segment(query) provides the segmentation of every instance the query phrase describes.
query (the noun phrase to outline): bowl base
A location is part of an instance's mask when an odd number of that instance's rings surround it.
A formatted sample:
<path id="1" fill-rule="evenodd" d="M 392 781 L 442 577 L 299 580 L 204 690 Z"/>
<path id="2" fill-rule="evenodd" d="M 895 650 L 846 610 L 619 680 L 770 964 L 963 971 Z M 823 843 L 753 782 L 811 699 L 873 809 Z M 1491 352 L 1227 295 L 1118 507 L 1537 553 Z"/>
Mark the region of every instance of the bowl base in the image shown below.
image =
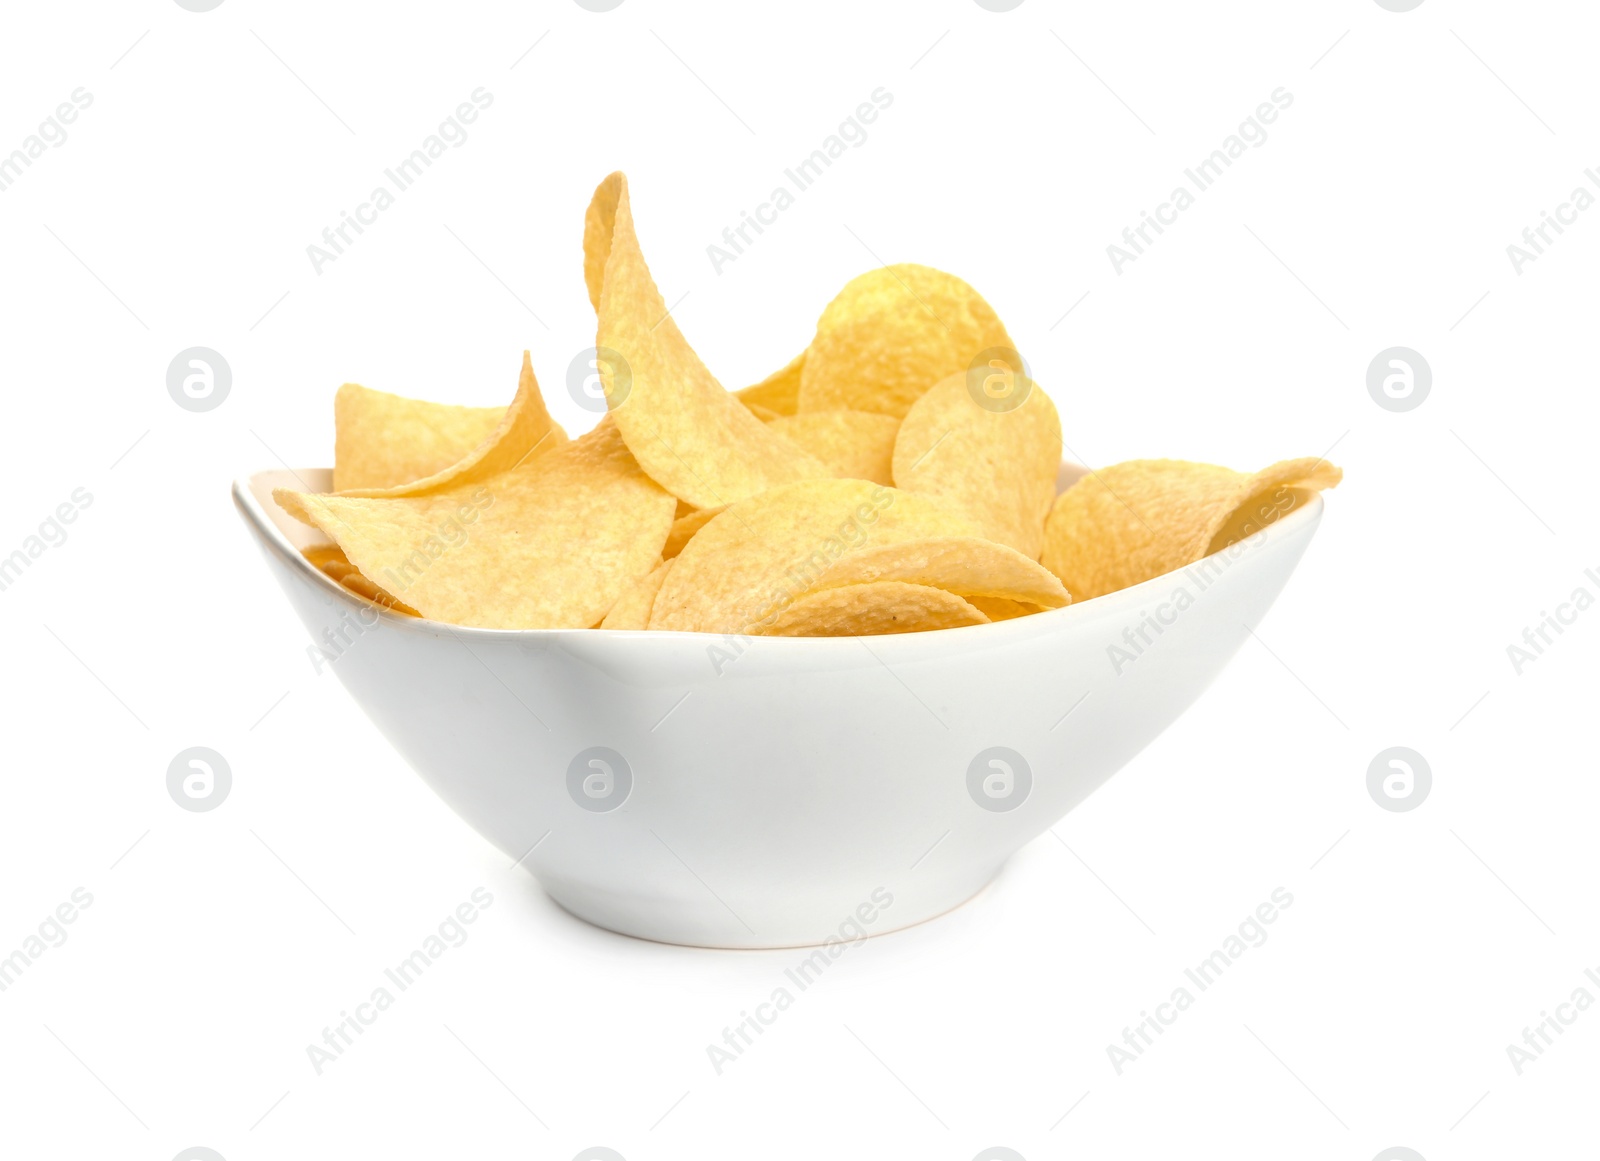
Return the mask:
<path id="1" fill-rule="evenodd" d="M 624 894 L 571 883 L 539 882 L 549 898 L 572 916 L 606 931 L 663 944 L 721 950 L 771 950 L 816 947 L 836 943 L 846 944 L 911 928 L 955 910 L 985 892 L 1004 868 L 1004 862 L 974 874 L 917 884 L 915 889 L 896 889 L 892 907 L 885 908 L 873 924 L 856 924 L 856 930 L 866 929 L 864 936 L 840 928 L 853 920 L 847 909 L 842 919 L 807 921 L 794 916 L 755 916 L 748 925 L 725 907 L 712 902 L 720 913 L 697 909 L 694 914 L 666 915 L 660 898 Z"/>

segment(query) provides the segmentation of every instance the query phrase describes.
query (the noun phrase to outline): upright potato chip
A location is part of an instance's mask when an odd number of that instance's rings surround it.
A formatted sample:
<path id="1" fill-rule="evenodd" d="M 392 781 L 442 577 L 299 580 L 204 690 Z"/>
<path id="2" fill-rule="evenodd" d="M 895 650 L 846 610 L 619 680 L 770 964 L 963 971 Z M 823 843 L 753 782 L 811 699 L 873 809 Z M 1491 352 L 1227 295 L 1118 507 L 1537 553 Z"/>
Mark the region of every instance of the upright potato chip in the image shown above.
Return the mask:
<path id="1" fill-rule="evenodd" d="M 971 286 L 956 276 L 922 265 L 900 264 L 873 270 L 850 281 L 823 312 L 801 370 L 798 407 L 799 412 L 850 409 L 903 417 L 924 392 L 953 373 L 966 370 L 981 353 L 993 348 L 1011 349 L 1012 342 L 992 308 Z"/>
<path id="2" fill-rule="evenodd" d="M 987 536 L 1037 561 L 1043 546 L 1045 519 L 1053 502 L 1062 446 L 1060 426 L 1056 410 L 1043 390 L 1026 378 L 1009 376 L 1009 395 L 998 396 L 984 390 L 984 381 L 964 370 L 941 381 L 916 401 L 900 426 L 893 458 L 893 483 L 902 490 L 946 499 L 976 520 Z"/>
<path id="3" fill-rule="evenodd" d="M 336 490 L 356 488 L 386 488 L 426 477 L 459 461 L 492 434 L 504 415 L 506 409 L 456 406 L 409 399 L 346 382 L 335 395 L 335 460 L 332 479 Z"/>
<path id="4" fill-rule="evenodd" d="M 896 581 L 938 588 L 974 601 L 980 598 L 1001 599 L 1032 606 L 1035 610 L 1066 606 L 1071 598 L 1058 579 L 1044 567 L 1011 548 L 985 539 L 966 537 L 939 537 L 906 541 L 866 548 L 846 555 L 824 572 L 816 587 L 821 588 L 886 581 Z"/>
<path id="5" fill-rule="evenodd" d="M 762 407 L 779 415 L 795 415 L 797 410 L 801 374 L 807 354 L 803 351 L 783 367 L 758 383 L 735 392 L 736 396 L 748 406 Z"/>
<path id="6" fill-rule="evenodd" d="M 1252 476 L 1214 465 L 1171 460 L 1130 461 L 1087 474 L 1058 498 L 1047 520 L 1043 564 L 1062 580 L 1076 601 L 1091 599 L 1182 568 L 1275 521 L 1304 503 L 1312 492 L 1337 485 L 1342 471 L 1321 459 L 1304 458 L 1279 462 Z"/>
<path id="7" fill-rule="evenodd" d="M 886 485 L 892 484 L 892 460 L 900 421 L 891 416 L 868 412 L 840 410 L 779 417 L 769 421 L 769 426 L 797 444 L 825 465 L 833 477 L 859 479 Z"/>
<path id="8" fill-rule="evenodd" d="M 816 480 L 776 489 L 731 506 L 704 526 L 682 550 L 657 597 L 650 628 L 727 633 L 753 633 L 817 584 L 825 571 L 849 553 L 871 546 L 930 537 L 976 535 L 974 523 L 927 499 L 859 480 Z"/>
<path id="9" fill-rule="evenodd" d="M 624 593 L 604 618 L 599 627 L 604 629 L 643 630 L 647 629 L 655 598 L 671 565 L 672 561 L 662 561 L 649 573 Z"/>
<path id="10" fill-rule="evenodd" d="M 548 454 L 534 456 L 489 479 L 433 494 L 398 498 L 367 498 L 274 491 L 280 506 L 331 536 L 362 574 L 428 618 L 457 624 L 493 628 L 581 628 L 596 625 L 624 593 L 655 566 L 671 524 L 676 501 L 641 472 L 613 424 L 603 422 L 593 432 Z"/>
<path id="11" fill-rule="evenodd" d="M 394 486 L 344 489 L 343 495 L 365 498 L 395 498 L 431 495 L 481 482 L 510 469 L 528 458 L 546 453 L 567 443 L 566 433 L 549 415 L 532 368 L 530 354 L 525 351 L 516 395 L 489 436 L 462 458 L 430 475 Z"/>
<path id="12" fill-rule="evenodd" d="M 610 412 L 624 441 L 647 473 L 673 495 L 702 509 L 725 505 L 786 483 L 827 475 L 824 466 L 765 425 L 711 375 L 673 321 L 644 261 L 634 229 L 626 181 L 615 173 L 598 188 L 590 207 L 595 222 L 593 252 L 607 251 L 599 299 L 598 346 L 620 357 L 600 360 Z M 603 244 L 609 212 L 609 247 Z"/>
<path id="13" fill-rule="evenodd" d="M 788 606 L 771 625 L 757 631 L 758 635 L 829 637 L 910 633 L 988 623 L 989 618 L 975 606 L 960 597 L 937 588 L 891 581 L 844 586 L 808 594 Z"/>

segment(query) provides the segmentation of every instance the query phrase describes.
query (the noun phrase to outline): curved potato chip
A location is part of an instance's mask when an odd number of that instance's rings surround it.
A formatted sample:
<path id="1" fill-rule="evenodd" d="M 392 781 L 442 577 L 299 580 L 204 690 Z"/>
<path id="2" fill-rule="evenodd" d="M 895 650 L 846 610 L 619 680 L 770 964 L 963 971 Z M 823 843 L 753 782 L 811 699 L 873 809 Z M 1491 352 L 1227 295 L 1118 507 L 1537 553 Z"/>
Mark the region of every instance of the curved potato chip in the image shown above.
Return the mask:
<path id="1" fill-rule="evenodd" d="M 349 567 L 349 561 L 337 544 L 310 545 L 302 550 L 302 555 L 317 568 L 332 575 L 329 568 Z"/>
<path id="2" fill-rule="evenodd" d="M 892 460 L 900 421 L 891 416 L 868 412 L 839 410 L 778 417 L 768 421 L 771 428 L 798 444 L 827 467 L 833 477 L 859 479 L 886 485 L 892 484 Z"/>
<path id="3" fill-rule="evenodd" d="M 894 484 L 903 490 L 943 498 L 979 522 L 988 538 L 1007 545 L 1037 561 L 1044 543 L 1044 523 L 1054 497 L 1062 447 L 1059 418 L 1046 393 L 1028 379 L 1013 377 L 1013 389 L 1026 393 L 1019 404 L 1008 398 L 1002 410 L 988 394 L 981 404 L 966 371 L 947 377 L 917 400 L 901 424 L 894 451 Z"/>
<path id="4" fill-rule="evenodd" d="M 480 483 L 422 497 L 368 498 L 273 491 L 280 506 L 331 536 L 363 575 L 426 617 L 457 624 L 493 628 L 578 628 L 596 625 L 629 587 L 647 574 L 658 559 L 672 521 L 675 501 L 640 470 L 613 424 L 603 423 L 587 435 Z"/>
<path id="5" fill-rule="evenodd" d="M 771 625 L 757 631 L 757 635 L 821 637 L 856 636 L 919 632 L 987 623 L 990 619 L 974 605 L 960 597 L 937 588 L 894 581 L 886 581 L 838 587 L 805 595 L 784 610 Z"/>
<path id="6" fill-rule="evenodd" d="M 748 410 L 764 423 L 769 424 L 773 421 L 784 417 L 779 413 L 759 404 L 746 402 L 745 405 Z"/>
<path id="7" fill-rule="evenodd" d="M 1086 475 L 1059 496 L 1047 520 L 1043 564 L 1060 578 L 1076 600 L 1091 599 L 1182 568 L 1275 521 L 1289 511 L 1302 506 L 1311 492 L 1337 485 L 1343 472 L 1323 460 L 1304 458 L 1279 462 L 1252 476 L 1214 465 L 1171 460 L 1128 461 Z"/>
<path id="8" fill-rule="evenodd" d="M 650 628 L 710 632 L 753 632 L 760 622 L 774 620 L 786 606 L 812 589 L 825 571 L 848 553 L 873 545 L 940 536 L 969 536 L 978 533 L 973 522 L 925 498 L 856 480 L 815 480 L 779 488 L 734 505 L 708 522 L 684 547 L 658 595 Z"/>
<path id="9" fill-rule="evenodd" d="M 992 621 L 1003 621 L 1044 611 L 1040 606 L 999 598 L 975 596 L 964 598 Z"/>
<path id="10" fill-rule="evenodd" d="M 720 508 L 698 509 L 676 519 L 673 524 L 662 552 L 663 558 L 670 559 L 680 554 L 683 548 L 706 523 L 726 509 Z"/>
<path id="11" fill-rule="evenodd" d="M 609 212 L 609 245 L 600 294 L 597 344 L 621 358 L 599 360 L 610 411 L 625 442 L 647 474 L 672 494 L 700 508 L 719 507 L 786 483 L 827 475 L 825 467 L 763 423 L 714 378 L 680 332 L 650 274 L 635 234 L 626 182 L 620 173 L 603 181 L 592 202 L 597 236 L 605 234 Z"/>
<path id="12" fill-rule="evenodd" d="M 648 623 L 655 598 L 671 565 L 671 561 L 661 561 L 654 569 L 625 592 L 602 621 L 599 627 L 605 629 L 644 630 L 648 628 Z"/>
<path id="13" fill-rule="evenodd" d="M 807 353 L 803 351 L 785 366 L 758 383 L 735 392 L 736 396 L 748 406 L 761 407 L 780 415 L 794 415 L 797 411 L 800 380 Z"/>
<path id="14" fill-rule="evenodd" d="M 358 571 L 353 569 L 336 579 L 341 586 L 373 603 L 410 616 L 419 616 L 418 612 L 376 585 Z"/>
<path id="15" fill-rule="evenodd" d="M 886 581 L 897 581 L 938 588 L 966 598 L 992 598 L 1030 605 L 1036 609 L 1062 607 L 1071 601 L 1067 591 L 1050 571 L 1013 549 L 985 539 L 966 537 L 936 537 L 876 546 L 848 554 L 824 572 L 816 587 L 821 588 Z"/>
<path id="16" fill-rule="evenodd" d="M 432 475 L 459 461 L 492 434 L 506 412 L 502 407 L 483 408 L 447 405 L 402 397 L 346 382 L 335 395 L 335 458 L 332 481 L 335 489 L 391 487 Z"/>
<path id="17" fill-rule="evenodd" d="M 954 372 L 965 371 L 979 354 L 991 348 L 1012 348 L 1012 341 L 992 308 L 970 285 L 954 275 L 916 264 L 899 264 L 873 270 L 850 281 L 824 310 L 801 371 L 798 411 L 859 409 L 902 417 L 924 392 Z"/>
<path id="18" fill-rule="evenodd" d="M 492 433 L 474 449 L 454 463 L 430 475 L 394 486 L 345 489 L 340 493 L 352 497 L 387 499 L 431 495 L 481 482 L 510 469 L 527 459 L 545 454 L 567 443 L 566 433 L 549 415 L 532 368 L 530 354 L 525 351 L 516 395 Z"/>

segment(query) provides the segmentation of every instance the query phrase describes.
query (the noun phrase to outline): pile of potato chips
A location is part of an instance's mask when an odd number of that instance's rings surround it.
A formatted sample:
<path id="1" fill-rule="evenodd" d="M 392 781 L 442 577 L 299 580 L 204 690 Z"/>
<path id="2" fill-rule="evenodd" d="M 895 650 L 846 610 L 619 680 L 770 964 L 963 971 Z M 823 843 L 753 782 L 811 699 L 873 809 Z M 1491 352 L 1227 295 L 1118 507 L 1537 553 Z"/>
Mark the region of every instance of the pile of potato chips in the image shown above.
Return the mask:
<path id="1" fill-rule="evenodd" d="M 516 395 L 505 410 L 428 404 L 346 384 L 337 394 L 334 493 L 275 492 L 280 505 L 333 540 L 305 555 L 351 592 L 398 611 L 458 625 L 505 629 L 565 628 L 650 629 L 749 635 L 836 636 L 923 631 L 1015 618 L 1095 597 L 1179 568 L 1245 537 L 1341 477 L 1325 460 L 1286 460 L 1254 475 L 1181 461 L 1133 461 L 1091 473 L 1056 497 L 1062 440 L 1056 408 L 1029 375 L 996 313 L 964 280 L 917 264 L 882 267 L 852 280 L 824 310 L 809 348 L 763 382 L 731 394 L 721 386 L 676 326 L 642 256 L 623 175 L 614 173 L 598 186 L 585 218 L 585 279 L 599 319 L 595 353 L 608 410 L 595 429 L 573 440 L 550 417 L 526 353 Z"/>

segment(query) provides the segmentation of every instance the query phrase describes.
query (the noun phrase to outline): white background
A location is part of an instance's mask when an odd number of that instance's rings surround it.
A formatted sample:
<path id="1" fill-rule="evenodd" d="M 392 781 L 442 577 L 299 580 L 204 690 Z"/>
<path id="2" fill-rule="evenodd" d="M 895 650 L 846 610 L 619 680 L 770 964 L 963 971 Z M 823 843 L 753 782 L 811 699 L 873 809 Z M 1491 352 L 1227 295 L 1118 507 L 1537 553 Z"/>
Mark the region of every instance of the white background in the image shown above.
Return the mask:
<path id="1" fill-rule="evenodd" d="M 16 548 L 78 487 L 94 502 L 1 598 L 7 778 L 0 824 L 0 957 L 81 886 L 94 902 L 0 999 L 0 1156 L 168 1158 L 199 1144 L 235 1161 L 270 1158 L 571 1157 L 593 1144 L 647 1158 L 970 1157 L 997 1144 L 1026 1156 L 1368 1159 L 1403 1144 L 1430 1160 L 1583 1155 L 1594 1148 L 1600 1010 L 1590 1010 L 1519 1076 L 1505 1050 L 1600 967 L 1593 729 L 1600 611 L 1587 612 L 1518 676 L 1505 650 L 1600 567 L 1593 502 L 1595 268 L 1600 212 L 1588 213 L 1518 275 L 1505 250 L 1599 166 L 1589 6 L 1430 0 L 1401 15 L 1364 0 L 1307 4 L 1025 4 L 997 15 L 968 0 L 763 6 L 630 0 L 604 15 L 558 0 L 443 5 L 231 0 L 203 15 L 157 0 L 6 7 L 0 151 L 14 149 L 79 85 L 94 103 L 0 198 L 0 311 L 5 367 L 0 556 Z M 946 918 L 856 947 L 720 1077 L 705 1049 L 778 984 L 797 952 L 713 953 L 618 938 L 573 920 L 428 794 L 307 647 L 227 499 L 235 475 L 331 462 L 333 390 L 345 379 L 404 394 L 484 406 L 509 400 L 525 346 L 569 431 L 590 424 L 561 388 L 566 363 L 594 337 L 581 277 L 581 214 L 594 184 L 614 167 L 629 172 L 643 246 L 682 327 L 728 386 L 754 381 L 801 349 L 833 291 L 879 261 L 919 261 L 961 273 L 989 297 L 1060 408 L 1069 452 L 1089 464 L 1168 455 L 1254 469 L 1281 457 L 1326 454 L 1347 470 L 1316 540 L 1278 606 L 1210 693 L 1104 789 L 1016 858 L 993 889 Z M 478 886 L 495 898 L 469 936 L 320 1076 L 305 1050 Z M 495 98 L 470 134 L 320 275 L 305 249 L 480 85 Z M 715 274 L 705 248 L 881 85 L 894 105 L 742 258 Z M 1254 949 L 1120 1076 L 1105 1051 L 1279 886 L 1295 901 Z M 1116 274 L 1105 250 L 1281 85 L 1294 105 L 1140 260 Z M 178 810 L 164 788 L 172 755 L 199 744 L 226 755 L 235 784 L 213 813 Z M 1393 744 L 1425 754 L 1435 783 L 1420 809 L 1392 814 L 1367 795 L 1367 763 Z M 1367 363 L 1397 343 L 1426 356 L 1435 384 L 1419 409 L 1395 415 L 1367 395 Z M 225 355 L 234 387 L 218 410 L 193 415 L 166 394 L 167 363 L 194 344 Z"/>

